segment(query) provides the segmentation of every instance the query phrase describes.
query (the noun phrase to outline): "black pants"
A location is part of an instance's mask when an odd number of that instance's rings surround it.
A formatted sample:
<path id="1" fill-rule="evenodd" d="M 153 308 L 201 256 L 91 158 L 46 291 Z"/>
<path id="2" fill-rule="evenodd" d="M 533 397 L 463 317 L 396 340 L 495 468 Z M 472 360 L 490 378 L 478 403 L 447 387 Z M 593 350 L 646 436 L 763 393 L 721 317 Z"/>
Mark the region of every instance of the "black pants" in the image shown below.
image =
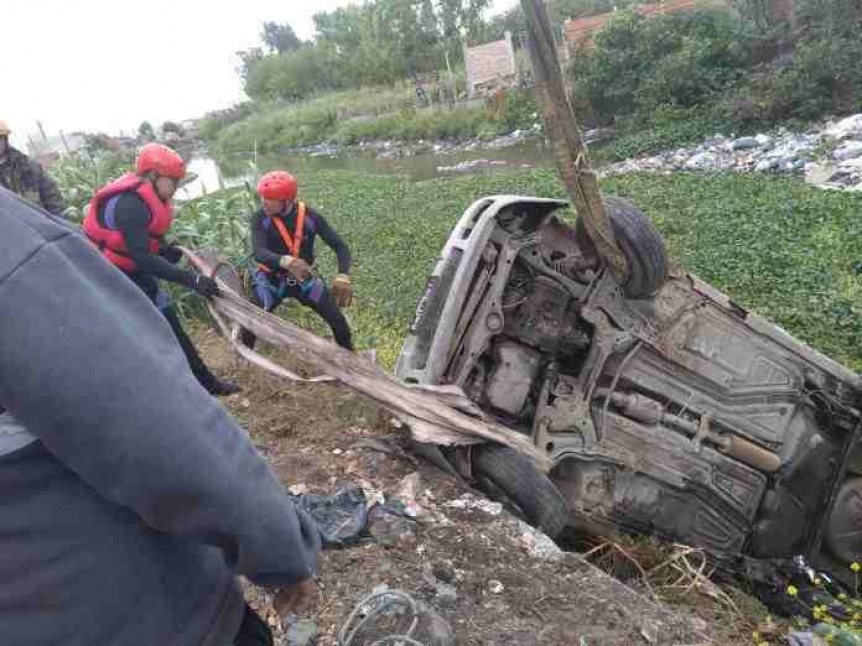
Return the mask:
<path id="1" fill-rule="evenodd" d="M 270 629 L 266 623 L 246 604 L 243 619 L 238 632 L 233 642 L 234 646 L 273 646 L 273 637 Z"/>
<path id="2" fill-rule="evenodd" d="M 132 281 L 141 288 L 141 289 L 156 306 L 168 322 L 183 351 L 192 372 L 199 382 L 209 392 L 217 380 L 216 376 L 211 372 L 202 359 L 193 343 L 185 331 L 174 307 L 169 301 L 166 293 L 161 290 L 157 280 L 150 276 L 135 274 L 127 274 Z"/>
<path id="3" fill-rule="evenodd" d="M 316 313 L 330 326 L 337 344 L 346 349 L 353 351 L 352 334 L 348 323 L 327 286 L 321 281 L 311 290 L 304 292 L 300 286 L 288 284 L 274 275 L 257 272 L 251 302 L 267 311 L 272 311 L 284 300 L 290 298 L 298 300 L 302 305 L 311 309 Z M 242 330 L 242 341 L 249 347 L 253 347 L 255 340 L 254 334 L 247 330 Z"/>

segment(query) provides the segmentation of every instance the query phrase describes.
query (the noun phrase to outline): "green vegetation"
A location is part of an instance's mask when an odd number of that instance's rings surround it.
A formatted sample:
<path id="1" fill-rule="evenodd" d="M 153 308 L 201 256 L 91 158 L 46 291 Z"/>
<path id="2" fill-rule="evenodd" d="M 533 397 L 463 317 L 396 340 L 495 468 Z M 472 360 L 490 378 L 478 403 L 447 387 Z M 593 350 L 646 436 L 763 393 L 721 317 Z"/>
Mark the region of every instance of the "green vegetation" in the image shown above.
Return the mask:
<path id="1" fill-rule="evenodd" d="M 610 161 L 692 143 L 716 132 L 741 134 L 781 124 L 799 125 L 826 115 L 846 113 L 862 106 L 862 67 L 856 64 L 862 54 L 862 9 L 856 0 L 795 0 L 794 29 L 771 13 L 771 5 L 761 0 L 737 0 L 728 7 L 704 8 L 684 13 L 644 17 L 633 10 L 619 11 L 594 38 L 594 46 L 585 46 L 573 55 L 569 71 L 578 115 L 586 126 L 614 125 L 619 140 L 601 154 Z M 268 24 L 262 36 L 268 55 L 260 48 L 244 53 L 242 72 L 251 103 L 203 119 L 200 133 L 219 153 L 247 152 L 257 145 L 263 152 L 322 142 L 350 143 L 371 139 L 408 139 L 491 137 L 508 129 L 532 127 L 538 107 L 529 92 L 515 92 L 515 102 L 530 104 L 517 118 L 480 108 L 445 111 L 441 106 L 464 94 L 460 42 L 481 42 L 500 37 L 507 30 L 519 35 L 525 28 L 519 7 L 489 20 L 482 19 L 487 0 L 377 0 L 315 16 L 317 34 L 312 42 L 300 43 L 288 26 Z M 555 23 L 612 9 L 606 0 L 557 0 L 548 7 Z M 416 97 L 414 77 L 426 79 L 424 85 L 438 111 L 423 110 L 424 100 Z M 444 69 L 447 54 L 455 70 L 454 81 Z M 526 53 L 519 48 L 515 56 L 526 70 Z"/>
<path id="2" fill-rule="evenodd" d="M 618 12 L 595 38 L 595 47 L 583 49 L 574 56 L 571 71 L 580 116 L 604 124 L 615 124 L 623 135 L 635 135 L 626 147 L 635 153 L 652 152 L 660 148 L 685 144 L 717 130 L 745 132 L 779 123 L 805 122 L 827 114 L 854 111 L 862 104 L 862 71 L 856 62 L 862 54 L 862 41 L 857 37 L 862 24 L 862 7 L 851 0 L 798 0 L 792 4 L 795 12 L 794 30 L 788 30 L 788 21 L 771 17 L 769 4 L 758 0 L 739 0 L 732 4 L 736 10 L 717 8 L 646 18 L 632 11 Z M 634 134 L 658 127 L 659 133 Z"/>
<path id="3" fill-rule="evenodd" d="M 771 319 L 820 350 L 857 369 L 862 368 L 862 292 L 855 272 L 862 235 L 858 214 L 862 207 L 862 196 L 817 190 L 795 181 L 738 175 L 700 175 L 678 174 L 673 176 L 629 175 L 603 181 L 603 192 L 630 197 L 646 211 L 664 234 L 673 257 L 696 274 L 732 295 L 736 301 Z M 348 312 L 362 347 L 377 347 L 385 365 L 392 366 L 426 279 L 453 223 L 473 200 L 490 193 L 514 193 L 560 196 L 564 193 L 552 170 L 531 170 L 416 182 L 394 177 L 370 177 L 344 172 L 325 172 L 302 178 L 301 195 L 322 210 L 349 242 L 354 256 L 357 305 Z M 219 197 L 205 198 L 180 216 L 179 228 L 187 218 L 195 223 L 183 229 L 185 241 L 189 244 L 228 247 L 234 259 L 239 256 L 233 241 L 225 242 L 200 221 Z M 224 237 L 245 225 L 239 202 L 234 213 L 222 205 L 220 219 L 233 222 Z M 320 258 L 323 273 L 332 277 L 335 271 L 332 255 L 322 248 Z"/>
<path id="4" fill-rule="evenodd" d="M 78 219 L 82 219 L 84 215 L 84 209 L 96 190 L 111 180 L 117 178 L 132 167 L 133 161 L 131 153 L 125 155 L 102 151 L 87 159 L 75 156 L 66 156 L 51 166 L 51 175 L 57 180 L 68 206 L 74 208 Z"/>
<path id="5" fill-rule="evenodd" d="M 676 261 L 733 296 L 738 302 L 771 319 L 825 353 L 857 369 L 862 368 L 862 294 L 857 273 L 862 263 L 857 251 L 862 247 L 862 195 L 819 190 L 795 181 L 755 176 L 676 174 L 672 176 L 629 175 L 603 180 L 602 191 L 631 198 L 656 221 Z M 301 177 L 301 196 L 322 210 L 349 242 L 354 256 L 358 305 L 350 312 L 362 346 L 378 346 L 387 365 L 392 365 L 424 282 L 453 224 L 470 202 L 486 194 L 503 193 L 563 196 L 562 188 L 552 170 L 529 170 L 414 182 L 398 177 L 374 177 L 345 172 L 321 172 Z M 242 190 L 231 190 L 193 201 L 180 208 L 173 235 L 186 245 L 219 249 L 230 261 L 241 265 L 248 256 L 246 217 L 255 200 Z M 53 168 L 66 198 L 81 210 L 95 188 L 127 169 L 128 160 L 105 154 L 92 163 L 70 158 Z M 325 249 L 320 253 L 323 273 L 334 275 L 333 257 Z"/>
<path id="6" fill-rule="evenodd" d="M 279 152 L 286 149 L 326 141 L 349 144 L 372 140 L 397 139 L 410 141 L 440 139 L 490 138 L 520 128 L 532 128 L 539 118 L 537 106 L 529 90 L 509 91 L 499 111 L 492 111 L 483 107 L 448 110 L 416 109 L 411 90 L 403 86 L 388 89 L 369 89 L 338 92 L 293 105 L 261 110 L 219 131 L 212 145 L 213 151 L 220 156 L 236 153 L 248 153 L 256 148 L 261 153 Z"/>
<path id="7" fill-rule="evenodd" d="M 203 117 L 198 131 L 220 153 L 247 152 L 256 146 L 269 151 L 327 141 L 349 143 L 369 139 L 408 139 L 489 137 L 507 130 L 530 127 L 535 123 L 536 103 L 522 92 L 515 102 L 530 104 L 520 118 L 489 112 L 481 108 L 434 112 L 416 111 L 427 103 L 442 107 L 465 95 L 462 43 L 475 44 L 501 38 L 507 29 L 517 35 L 526 28 L 519 8 L 487 20 L 483 19 L 490 0 L 375 0 L 314 15 L 316 33 L 313 41 L 299 41 L 290 25 L 263 24 L 262 45 L 241 53 L 240 73 L 251 102 Z M 631 4 L 628 0 L 553 0 L 547 4 L 556 24 L 567 18 L 594 14 Z M 519 69 L 527 69 L 526 52 L 519 49 L 516 53 Z M 421 79 L 427 97 L 417 98 L 416 81 Z"/>
<path id="8" fill-rule="evenodd" d="M 298 100 L 322 90 L 343 89 L 393 83 L 400 80 L 446 68 L 447 57 L 453 65 L 461 61 L 461 39 L 480 39 L 487 25 L 482 18 L 490 0 L 372 0 L 360 5 L 352 5 L 316 14 L 314 18 L 316 32 L 314 41 L 302 43 L 296 38 L 289 26 L 265 25 L 262 37 L 268 56 L 258 47 L 241 54 L 246 93 L 255 101 Z"/>

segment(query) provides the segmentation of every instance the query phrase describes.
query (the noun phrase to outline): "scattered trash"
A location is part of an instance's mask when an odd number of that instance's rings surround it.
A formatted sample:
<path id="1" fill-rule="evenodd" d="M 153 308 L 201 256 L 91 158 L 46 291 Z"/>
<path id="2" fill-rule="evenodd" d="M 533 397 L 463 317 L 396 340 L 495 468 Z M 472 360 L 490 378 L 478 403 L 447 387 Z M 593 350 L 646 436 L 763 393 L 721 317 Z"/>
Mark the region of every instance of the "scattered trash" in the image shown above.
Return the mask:
<path id="1" fill-rule="evenodd" d="M 297 502 L 301 508 L 310 514 L 318 526 L 324 546 L 346 546 L 356 543 L 368 524 L 368 515 L 365 496 L 360 487 L 354 485 L 340 489 L 333 495 L 304 494 L 297 497 Z"/>
<path id="2" fill-rule="evenodd" d="M 289 493 L 295 496 L 299 496 L 308 493 L 308 488 L 306 484 L 293 484 L 288 489 Z"/>
<path id="3" fill-rule="evenodd" d="M 316 622 L 312 619 L 299 619 L 294 616 L 290 616 L 286 622 L 284 646 L 314 646 L 317 642 L 317 634 L 318 634 Z"/>
<path id="4" fill-rule="evenodd" d="M 821 188 L 856 191 L 862 190 L 862 169 L 855 164 L 862 156 L 862 112 L 836 122 L 827 121 L 800 133 L 780 129 L 771 136 L 763 133 L 752 137 L 728 138 L 721 135 L 714 135 L 695 146 L 662 152 L 651 156 L 621 161 L 601 170 L 600 175 L 604 176 L 643 171 L 666 172 L 683 170 L 692 171 L 710 171 L 721 170 L 796 175 L 805 174 L 807 181 Z M 823 146 L 831 142 L 834 147 L 830 154 Z"/>
<path id="5" fill-rule="evenodd" d="M 344 453 L 343 449 L 337 448 L 331 451 L 332 454 L 336 455 L 340 455 Z"/>
<path id="6" fill-rule="evenodd" d="M 530 555 L 539 558 L 551 560 L 559 560 L 563 558 L 565 553 L 558 547 L 556 543 L 540 530 L 530 526 L 518 519 L 518 526 L 521 531 L 518 541 L 526 550 Z"/>
<path id="7" fill-rule="evenodd" d="M 415 521 L 408 517 L 403 509 L 397 504 L 375 505 L 368 514 L 368 532 L 379 544 L 390 547 L 395 547 L 398 543 L 415 539 L 416 527 Z"/>
<path id="8" fill-rule="evenodd" d="M 363 480 L 360 484 L 366 498 L 366 507 L 369 509 L 375 505 L 385 503 L 385 497 L 382 491 L 375 488 L 368 482 Z"/>
<path id="9" fill-rule="evenodd" d="M 467 492 L 459 498 L 444 503 L 444 507 L 469 510 L 477 509 L 492 516 L 497 516 L 501 514 L 503 510 L 502 504 L 498 502 L 493 502 L 483 498 L 479 498 Z"/>
<path id="10" fill-rule="evenodd" d="M 488 589 L 491 594 L 500 594 L 504 590 L 504 586 L 501 581 L 495 580 L 490 580 L 488 583 Z"/>
<path id="11" fill-rule="evenodd" d="M 397 486 L 395 492 L 395 497 L 404 504 L 407 515 L 414 518 L 418 515 L 419 509 L 419 505 L 417 501 L 418 493 L 420 489 L 420 474 L 417 472 L 413 472 L 401 480 Z"/>
<path id="12" fill-rule="evenodd" d="M 454 646 L 455 642 L 454 635 L 450 625 L 439 614 L 426 604 L 415 599 L 405 592 L 389 588 L 385 585 L 376 587 L 373 592 L 358 603 L 339 632 L 338 639 L 339 646 L 357 646 L 361 644 L 407 644 L 423 646 Z"/>
<path id="13" fill-rule="evenodd" d="M 439 166 L 435 168 L 438 173 L 463 173 L 470 172 L 482 167 L 486 167 L 491 165 L 491 161 L 483 158 L 482 159 L 478 159 L 463 161 L 451 166 Z"/>

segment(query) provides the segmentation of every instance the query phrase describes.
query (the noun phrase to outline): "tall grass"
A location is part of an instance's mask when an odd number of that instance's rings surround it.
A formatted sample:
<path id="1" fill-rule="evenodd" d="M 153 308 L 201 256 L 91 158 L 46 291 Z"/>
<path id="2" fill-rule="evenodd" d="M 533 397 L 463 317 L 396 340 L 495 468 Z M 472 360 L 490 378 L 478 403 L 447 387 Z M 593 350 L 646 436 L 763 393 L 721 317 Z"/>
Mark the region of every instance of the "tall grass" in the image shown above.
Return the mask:
<path id="1" fill-rule="evenodd" d="M 483 106 L 458 108 L 450 110 L 440 106 L 418 107 L 412 84 L 392 88 L 365 89 L 329 93 L 310 100 L 290 105 L 261 105 L 253 114 L 219 131 L 211 143 L 218 154 L 246 153 L 254 149 L 264 153 L 280 152 L 290 148 L 326 142 L 351 144 L 363 141 L 393 139 L 410 141 L 436 139 L 465 139 L 475 137 L 490 137 L 516 129 L 533 127 L 538 118 L 538 107 L 528 91 L 514 90 L 509 92 L 501 110 L 491 111 Z"/>

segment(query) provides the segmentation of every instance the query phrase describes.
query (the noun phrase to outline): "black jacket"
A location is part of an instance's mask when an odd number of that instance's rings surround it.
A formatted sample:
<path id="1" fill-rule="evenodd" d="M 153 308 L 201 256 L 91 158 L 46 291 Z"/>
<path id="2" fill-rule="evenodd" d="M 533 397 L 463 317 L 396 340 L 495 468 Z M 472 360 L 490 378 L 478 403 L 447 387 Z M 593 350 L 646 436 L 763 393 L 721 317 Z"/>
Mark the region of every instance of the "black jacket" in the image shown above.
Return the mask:
<path id="1" fill-rule="evenodd" d="M 9 190 L 29 201 L 40 206 L 54 215 L 61 215 L 65 208 L 64 200 L 55 181 L 47 174 L 39 163 L 14 148 L 9 147 L 6 161 L 0 164 L 0 186 Z"/>
<path id="2" fill-rule="evenodd" d="M 315 244 L 316 236 L 320 236 L 324 241 L 337 255 L 339 273 L 346 274 L 350 271 L 351 259 L 348 246 L 319 212 L 310 207 L 306 207 L 306 213 L 303 238 L 299 256 L 311 265 L 315 262 Z M 277 228 L 261 208 L 252 216 L 250 224 L 252 249 L 256 260 L 274 270 L 279 270 L 279 257 L 291 254 Z M 290 212 L 276 217 L 282 218 L 290 235 L 294 237 L 298 207 L 295 205 Z"/>

